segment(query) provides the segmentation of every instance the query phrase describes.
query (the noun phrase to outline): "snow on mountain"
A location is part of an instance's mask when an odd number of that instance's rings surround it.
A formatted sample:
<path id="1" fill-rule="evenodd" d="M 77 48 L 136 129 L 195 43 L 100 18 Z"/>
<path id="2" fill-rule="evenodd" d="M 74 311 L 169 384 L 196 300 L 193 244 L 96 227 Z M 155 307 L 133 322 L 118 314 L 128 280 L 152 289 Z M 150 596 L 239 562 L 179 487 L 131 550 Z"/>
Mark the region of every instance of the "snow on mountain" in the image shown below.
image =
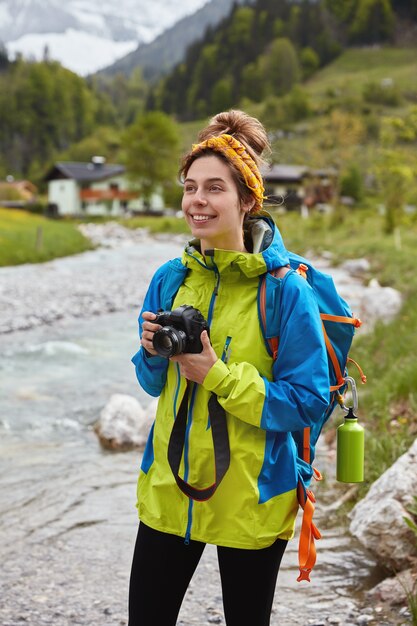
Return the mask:
<path id="1" fill-rule="evenodd" d="M 111 64 L 137 47 L 137 41 L 118 42 L 85 32 L 72 29 L 68 29 L 65 33 L 35 34 L 24 35 L 16 41 L 7 44 L 7 49 L 13 58 L 19 52 L 24 58 L 41 60 L 47 52 L 48 58 L 60 61 L 62 65 L 80 75 L 87 75 Z"/>
<path id="2" fill-rule="evenodd" d="M 136 48 L 138 44 L 149 42 L 184 16 L 193 13 L 205 4 L 209 0 L 124 0 L 113 2 L 106 0 L 60 0 L 0 0 L 0 41 L 4 42 L 11 57 L 20 52 L 25 57 L 41 59 L 47 47 L 49 57 L 58 60 L 66 67 L 82 75 L 86 75 L 107 66 Z"/>

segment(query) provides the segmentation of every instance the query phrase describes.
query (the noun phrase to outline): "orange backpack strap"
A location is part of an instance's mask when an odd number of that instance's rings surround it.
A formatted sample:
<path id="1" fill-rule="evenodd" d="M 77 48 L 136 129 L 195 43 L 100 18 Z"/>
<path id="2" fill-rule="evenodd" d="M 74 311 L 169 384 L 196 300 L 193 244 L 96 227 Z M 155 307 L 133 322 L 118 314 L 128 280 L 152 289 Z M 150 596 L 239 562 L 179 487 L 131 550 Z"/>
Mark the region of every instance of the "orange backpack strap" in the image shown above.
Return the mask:
<path id="1" fill-rule="evenodd" d="M 299 567 L 300 573 L 297 579 L 298 582 L 305 581 L 310 582 L 310 574 L 316 562 L 316 553 L 315 540 L 321 539 L 321 534 L 313 522 L 313 517 L 315 508 L 314 504 L 315 500 L 313 493 L 309 490 L 306 490 L 303 485 L 299 482 L 297 490 L 298 494 L 298 500 L 303 509 L 303 515 L 300 533 L 298 556 L 299 558 Z"/>
<path id="2" fill-rule="evenodd" d="M 313 522 L 315 497 L 312 491 L 305 488 L 300 480 L 297 487 L 297 496 L 299 504 L 303 510 L 303 515 L 300 533 L 298 554 L 300 574 L 296 581 L 300 582 L 304 580 L 310 582 L 310 574 L 316 562 L 316 554 L 315 539 L 321 539 L 321 534 Z M 310 427 L 305 427 L 303 433 L 303 460 L 310 465 Z M 320 472 L 315 468 L 313 468 L 313 475 L 316 480 L 322 480 Z"/>

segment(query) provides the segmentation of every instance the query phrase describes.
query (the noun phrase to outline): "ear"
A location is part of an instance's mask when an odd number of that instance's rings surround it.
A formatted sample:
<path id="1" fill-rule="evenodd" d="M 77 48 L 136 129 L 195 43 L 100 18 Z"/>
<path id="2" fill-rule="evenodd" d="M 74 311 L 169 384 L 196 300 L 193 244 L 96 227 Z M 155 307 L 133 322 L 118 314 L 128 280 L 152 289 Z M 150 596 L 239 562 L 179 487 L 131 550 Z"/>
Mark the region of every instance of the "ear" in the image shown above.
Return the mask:
<path id="1" fill-rule="evenodd" d="M 248 213 L 252 210 L 256 203 L 256 199 L 252 198 L 250 200 L 244 203 L 242 203 L 241 208 L 244 213 Z"/>

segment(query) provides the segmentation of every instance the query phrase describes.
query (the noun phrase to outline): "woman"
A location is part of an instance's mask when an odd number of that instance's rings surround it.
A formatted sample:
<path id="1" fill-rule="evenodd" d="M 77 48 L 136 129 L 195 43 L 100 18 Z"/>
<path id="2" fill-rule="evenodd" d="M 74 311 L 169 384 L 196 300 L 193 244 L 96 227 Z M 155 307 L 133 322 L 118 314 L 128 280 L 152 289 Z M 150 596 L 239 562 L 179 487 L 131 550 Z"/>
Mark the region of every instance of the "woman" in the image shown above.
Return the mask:
<path id="1" fill-rule="evenodd" d="M 182 258 L 163 265 L 156 273 L 149 288 L 139 320 L 142 346 L 133 359 L 139 382 L 150 395 L 160 396 L 156 417 L 143 458 L 138 484 L 138 506 L 140 523 L 132 567 L 129 608 L 131 626 L 174 626 L 182 601 L 206 543 L 217 545 L 226 623 L 230 626 L 265 626 L 269 625 L 277 574 L 288 540 L 292 537 L 297 509 L 297 470 L 295 444 L 290 432 L 310 425 L 327 407 L 329 387 L 327 361 L 317 306 L 308 283 L 286 267 L 289 260 L 280 235 L 270 219 L 259 217 L 265 193 L 259 169 L 262 152 L 269 147 L 266 133 L 259 121 L 239 111 L 217 114 L 199 136 L 199 142 L 184 158 L 181 171 L 184 184 L 182 211 L 194 239 L 186 247 Z M 198 309 L 207 321 L 211 338 L 205 329 L 201 334 L 202 351 L 164 358 L 154 349 L 154 333 L 162 327 L 156 321 L 156 311 L 186 304 Z M 272 312 L 280 340 L 277 358 L 272 357 L 263 338 L 258 311 L 258 293 L 261 276 L 276 269 L 276 281 L 282 283 L 282 294 Z M 204 491 L 211 485 L 215 493 L 205 500 L 194 500 L 179 488 L 167 455 L 174 421 L 186 403 L 187 422 L 179 482 Z M 214 413 L 209 400 L 214 397 L 221 408 L 228 432 L 230 460 L 222 480 L 212 481 L 216 471 L 213 460 Z M 273 229 L 270 244 L 263 250 L 251 236 L 260 220 Z"/>

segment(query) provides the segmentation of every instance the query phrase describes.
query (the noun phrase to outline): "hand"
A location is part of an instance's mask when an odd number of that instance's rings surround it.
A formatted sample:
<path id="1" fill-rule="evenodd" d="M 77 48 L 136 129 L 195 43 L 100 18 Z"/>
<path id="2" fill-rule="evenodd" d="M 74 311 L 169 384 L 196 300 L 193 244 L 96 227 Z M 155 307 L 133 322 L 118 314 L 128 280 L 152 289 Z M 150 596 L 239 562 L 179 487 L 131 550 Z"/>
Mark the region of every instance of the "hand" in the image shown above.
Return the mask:
<path id="1" fill-rule="evenodd" d="M 210 342 L 207 331 L 203 331 L 200 337 L 203 347 L 203 352 L 196 354 L 186 353 L 171 358 L 170 360 L 179 364 L 181 376 L 191 381 L 202 384 L 211 367 L 215 364 L 218 358 Z"/>
<path id="2" fill-rule="evenodd" d="M 142 325 L 142 334 L 141 343 L 148 353 L 155 356 L 159 353 L 154 350 L 152 341 L 154 333 L 161 328 L 161 325 L 153 323 L 152 322 L 156 317 L 155 313 L 147 311 L 142 313 L 144 321 Z"/>

